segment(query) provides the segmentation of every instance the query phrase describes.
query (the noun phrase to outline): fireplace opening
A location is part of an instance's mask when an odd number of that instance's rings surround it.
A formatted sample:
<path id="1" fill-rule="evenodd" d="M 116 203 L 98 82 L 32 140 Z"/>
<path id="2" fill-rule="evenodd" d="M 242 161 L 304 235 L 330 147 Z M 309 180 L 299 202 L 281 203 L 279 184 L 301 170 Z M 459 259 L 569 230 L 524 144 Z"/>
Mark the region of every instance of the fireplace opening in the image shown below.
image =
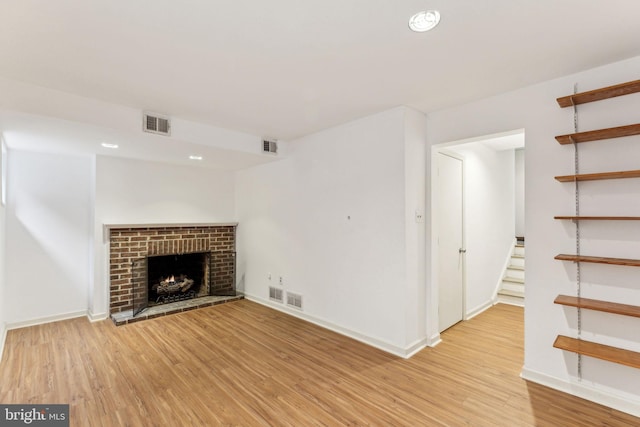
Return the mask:
<path id="1" fill-rule="evenodd" d="M 148 307 L 208 296 L 236 296 L 235 285 L 235 251 L 217 251 L 215 252 L 201 252 L 174 254 L 152 255 L 137 259 L 131 263 L 132 305 L 134 317 Z"/>
<path id="2" fill-rule="evenodd" d="M 148 306 L 185 300 L 207 295 L 209 294 L 208 271 L 210 254 L 206 252 L 195 253 L 149 256 L 147 261 L 148 301 Z"/>

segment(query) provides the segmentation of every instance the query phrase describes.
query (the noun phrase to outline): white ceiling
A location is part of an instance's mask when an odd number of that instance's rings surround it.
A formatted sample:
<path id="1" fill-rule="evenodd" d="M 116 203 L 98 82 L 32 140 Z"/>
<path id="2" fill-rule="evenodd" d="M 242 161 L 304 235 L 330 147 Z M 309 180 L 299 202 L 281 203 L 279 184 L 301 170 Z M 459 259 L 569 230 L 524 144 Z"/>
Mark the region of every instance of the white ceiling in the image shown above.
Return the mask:
<path id="1" fill-rule="evenodd" d="M 136 133 L 123 132 L 92 125 L 53 118 L 26 114 L 0 111 L 0 129 L 9 146 L 23 150 L 50 153 L 60 153 L 76 155 L 99 155 L 211 168 L 221 170 L 239 170 L 271 161 L 278 160 L 270 156 L 249 153 L 238 150 L 220 148 L 179 139 L 153 135 L 140 131 Z M 103 147 L 101 143 L 115 143 L 119 146 L 116 150 Z M 189 160 L 190 155 L 203 157 L 201 161 Z"/>
<path id="2" fill-rule="evenodd" d="M 0 76 L 130 107 L 262 136 L 288 140 L 399 105 L 408 105 L 426 113 L 630 57 L 640 55 L 640 0 L 341 0 L 133 0 L 129 1 L 97 0 L 0 0 Z M 414 33 L 407 29 L 409 15 L 427 8 L 441 11 L 441 24 L 431 33 Z"/>

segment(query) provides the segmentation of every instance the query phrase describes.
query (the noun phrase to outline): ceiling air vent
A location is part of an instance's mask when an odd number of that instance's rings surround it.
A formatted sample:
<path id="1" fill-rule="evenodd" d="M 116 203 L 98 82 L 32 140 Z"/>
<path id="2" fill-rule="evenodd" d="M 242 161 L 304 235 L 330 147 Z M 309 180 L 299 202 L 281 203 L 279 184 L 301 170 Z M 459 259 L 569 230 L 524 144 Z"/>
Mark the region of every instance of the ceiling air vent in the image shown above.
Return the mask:
<path id="1" fill-rule="evenodd" d="M 146 132 L 164 135 L 170 135 L 170 121 L 168 117 L 164 117 L 156 114 L 150 113 L 145 113 L 143 119 L 143 130 Z"/>
<path id="2" fill-rule="evenodd" d="M 263 152 L 266 153 L 273 154 L 277 154 L 277 141 L 263 140 Z"/>

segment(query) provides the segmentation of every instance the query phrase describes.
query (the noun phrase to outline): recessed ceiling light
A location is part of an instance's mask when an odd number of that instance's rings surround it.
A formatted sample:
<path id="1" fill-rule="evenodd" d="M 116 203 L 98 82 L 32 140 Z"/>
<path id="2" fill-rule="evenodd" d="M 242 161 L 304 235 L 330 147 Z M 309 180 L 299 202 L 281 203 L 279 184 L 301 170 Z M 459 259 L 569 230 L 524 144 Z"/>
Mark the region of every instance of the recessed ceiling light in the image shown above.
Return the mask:
<path id="1" fill-rule="evenodd" d="M 440 20 L 440 13 L 435 10 L 429 10 L 425 11 L 422 11 L 412 16 L 409 21 L 409 28 L 416 32 L 425 32 L 430 30 L 437 26 Z"/>
<path id="2" fill-rule="evenodd" d="M 191 160 L 203 160 L 203 157 L 198 155 L 190 155 L 189 158 Z"/>
<path id="3" fill-rule="evenodd" d="M 113 149 L 117 149 L 119 146 L 117 144 L 105 143 L 101 143 L 102 147 Z"/>

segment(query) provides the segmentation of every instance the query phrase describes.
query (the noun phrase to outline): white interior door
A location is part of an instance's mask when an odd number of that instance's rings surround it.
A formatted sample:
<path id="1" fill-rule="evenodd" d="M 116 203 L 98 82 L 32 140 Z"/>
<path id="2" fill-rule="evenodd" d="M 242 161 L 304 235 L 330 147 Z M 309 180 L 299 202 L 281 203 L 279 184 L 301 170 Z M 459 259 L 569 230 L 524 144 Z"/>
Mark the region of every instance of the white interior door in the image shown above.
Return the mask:
<path id="1" fill-rule="evenodd" d="M 438 267 L 439 315 L 439 331 L 441 332 L 462 320 L 464 307 L 463 303 L 464 267 L 465 250 L 463 244 L 463 164 L 462 160 L 438 152 Z"/>

